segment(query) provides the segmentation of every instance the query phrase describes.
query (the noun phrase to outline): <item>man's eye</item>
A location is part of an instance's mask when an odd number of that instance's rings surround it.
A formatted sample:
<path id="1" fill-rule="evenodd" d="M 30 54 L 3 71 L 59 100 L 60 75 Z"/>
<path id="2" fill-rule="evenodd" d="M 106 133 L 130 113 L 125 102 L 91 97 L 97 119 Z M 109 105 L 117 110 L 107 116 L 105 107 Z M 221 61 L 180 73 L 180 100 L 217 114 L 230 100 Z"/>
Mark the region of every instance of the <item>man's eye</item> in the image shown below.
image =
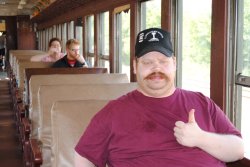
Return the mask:
<path id="1" fill-rule="evenodd" d="M 160 61 L 160 64 L 166 64 L 168 62 L 166 61 Z"/>
<path id="2" fill-rule="evenodd" d="M 145 65 L 149 65 L 153 63 L 150 61 L 143 61 L 142 63 Z"/>

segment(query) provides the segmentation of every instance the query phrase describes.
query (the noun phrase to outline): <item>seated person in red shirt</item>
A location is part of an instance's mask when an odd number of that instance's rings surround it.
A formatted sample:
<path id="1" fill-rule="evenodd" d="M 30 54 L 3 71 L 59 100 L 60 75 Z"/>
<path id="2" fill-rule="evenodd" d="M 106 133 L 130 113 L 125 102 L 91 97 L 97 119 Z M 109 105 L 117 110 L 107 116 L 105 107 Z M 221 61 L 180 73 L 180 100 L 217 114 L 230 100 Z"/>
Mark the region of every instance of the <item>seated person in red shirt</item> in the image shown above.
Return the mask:
<path id="1" fill-rule="evenodd" d="M 173 53 L 172 45 L 170 39 L 170 33 L 158 28 L 150 28 L 139 33 L 137 37 L 135 49 L 135 58 L 133 63 L 134 71 L 137 78 L 138 88 L 135 90 L 115 100 L 111 101 L 100 111 L 94 116 L 75 148 L 75 167 L 104 167 L 107 165 L 111 167 L 214 167 L 226 167 L 225 162 L 229 162 L 238 160 L 244 158 L 244 150 L 242 138 L 240 133 L 229 120 L 221 109 L 209 98 L 200 93 L 186 90 L 175 87 L 176 59 Z"/>
<path id="2" fill-rule="evenodd" d="M 79 53 L 80 44 L 78 40 L 75 39 L 71 39 L 66 42 L 66 50 L 67 54 L 62 58 L 55 62 L 55 63 L 51 66 L 55 68 L 72 67 L 88 67 L 88 66 L 83 56 L 82 57 Z"/>

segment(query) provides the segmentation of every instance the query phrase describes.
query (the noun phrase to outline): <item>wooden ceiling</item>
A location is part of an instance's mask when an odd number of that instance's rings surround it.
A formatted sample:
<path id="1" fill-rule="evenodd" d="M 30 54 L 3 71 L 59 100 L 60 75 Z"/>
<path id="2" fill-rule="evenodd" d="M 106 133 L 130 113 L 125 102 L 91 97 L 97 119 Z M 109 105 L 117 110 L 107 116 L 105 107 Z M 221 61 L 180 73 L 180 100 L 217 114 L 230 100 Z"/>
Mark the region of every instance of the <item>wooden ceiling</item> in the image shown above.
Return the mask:
<path id="1" fill-rule="evenodd" d="M 0 0 L 0 16 L 8 16 L 25 15 L 31 15 L 33 12 L 33 8 L 41 2 L 39 1 L 45 1 L 43 0 Z"/>
<path id="2" fill-rule="evenodd" d="M 56 1 L 43 10 L 38 13 L 34 16 L 33 16 L 32 20 L 35 22 L 42 22 L 46 20 L 49 20 L 51 18 L 55 18 L 53 17 L 59 16 L 63 14 L 71 11 L 78 7 L 82 6 L 90 1 L 91 0 L 56 0 Z"/>

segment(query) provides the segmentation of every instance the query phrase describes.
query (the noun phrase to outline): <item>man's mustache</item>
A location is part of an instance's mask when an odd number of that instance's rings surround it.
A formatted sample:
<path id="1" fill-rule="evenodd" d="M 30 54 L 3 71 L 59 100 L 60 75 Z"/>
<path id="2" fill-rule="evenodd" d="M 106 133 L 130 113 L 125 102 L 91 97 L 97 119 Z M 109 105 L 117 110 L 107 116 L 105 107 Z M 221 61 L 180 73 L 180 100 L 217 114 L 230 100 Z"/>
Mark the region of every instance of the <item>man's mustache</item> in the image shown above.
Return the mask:
<path id="1" fill-rule="evenodd" d="M 157 76 L 157 77 L 164 78 L 166 79 L 167 77 L 164 73 L 160 72 L 154 72 L 145 77 L 145 79 L 151 79 Z"/>

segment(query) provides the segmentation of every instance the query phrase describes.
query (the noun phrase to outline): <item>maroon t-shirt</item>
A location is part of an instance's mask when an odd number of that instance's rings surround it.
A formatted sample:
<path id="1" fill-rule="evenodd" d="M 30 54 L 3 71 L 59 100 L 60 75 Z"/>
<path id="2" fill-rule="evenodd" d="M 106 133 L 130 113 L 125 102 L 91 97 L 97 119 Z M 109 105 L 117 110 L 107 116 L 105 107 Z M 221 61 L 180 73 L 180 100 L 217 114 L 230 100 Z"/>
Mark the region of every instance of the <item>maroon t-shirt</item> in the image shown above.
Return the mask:
<path id="1" fill-rule="evenodd" d="M 112 101 L 107 105 L 98 113 L 94 117 L 81 138 L 75 149 L 80 155 L 88 159 L 98 167 L 105 167 L 107 163 L 111 167 L 164 167 L 168 166 L 173 167 L 225 167 L 225 164 L 197 147 L 186 147 L 179 144 L 174 136 L 173 129 L 176 121 L 181 121 L 188 122 L 188 114 L 191 109 L 195 109 L 195 118 L 200 128 L 206 131 L 224 134 L 234 134 L 240 136 L 240 133 L 232 124 L 218 106 L 212 101 L 200 93 L 193 92 L 180 89 L 176 89 L 173 95 L 163 98 L 158 98 L 148 97 L 136 90 L 125 95 L 116 100 Z"/>

